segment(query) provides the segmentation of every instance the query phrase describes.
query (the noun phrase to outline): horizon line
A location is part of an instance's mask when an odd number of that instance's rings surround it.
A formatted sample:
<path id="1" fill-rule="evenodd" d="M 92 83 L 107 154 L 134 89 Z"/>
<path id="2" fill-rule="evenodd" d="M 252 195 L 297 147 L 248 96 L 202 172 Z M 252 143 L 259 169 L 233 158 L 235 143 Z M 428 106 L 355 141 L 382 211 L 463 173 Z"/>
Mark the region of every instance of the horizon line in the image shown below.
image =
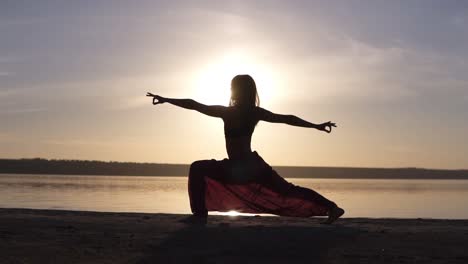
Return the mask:
<path id="1" fill-rule="evenodd" d="M 468 168 L 449 169 L 443 168 L 411 167 L 369 167 L 361 166 L 363 167 L 355 166 L 326 166 L 304 165 L 270 165 L 273 167 L 279 167 L 302 168 L 319 168 L 354 169 L 373 169 L 396 170 L 425 170 L 448 171 L 468 171 Z M 43 158 L 39 157 L 29 158 L 5 158 L 1 157 L 0 160 L 35 160 L 58 161 L 71 161 L 92 162 L 115 163 L 126 163 L 149 164 L 172 165 L 191 166 L 187 163 L 178 163 L 156 162 L 149 162 L 127 161 L 98 160 L 88 159 L 77 159 L 55 158 Z"/>

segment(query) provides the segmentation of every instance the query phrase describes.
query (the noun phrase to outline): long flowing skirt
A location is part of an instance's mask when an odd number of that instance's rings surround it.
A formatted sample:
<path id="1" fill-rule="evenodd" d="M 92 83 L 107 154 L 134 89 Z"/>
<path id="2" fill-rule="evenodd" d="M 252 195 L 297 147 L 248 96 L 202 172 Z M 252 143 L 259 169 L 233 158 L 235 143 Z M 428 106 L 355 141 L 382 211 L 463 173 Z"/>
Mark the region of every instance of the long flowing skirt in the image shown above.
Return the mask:
<path id="1" fill-rule="evenodd" d="M 235 211 L 245 213 L 264 213 L 285 216 L 303 217 L 318 216 L 325 216 L 336 204 L 311 189 L 298 186 L 288 182 L 283 178 L 264 161 L 257 152 L 253 152 L 249 158 L 241 161 L 236 161 L 227 159 L 219 160 L 203 160 L 194 162 L 191 166 L 189 176 L 189 192 L 191 209 L 194 214 L 206 215 L 208 211 Z"/>

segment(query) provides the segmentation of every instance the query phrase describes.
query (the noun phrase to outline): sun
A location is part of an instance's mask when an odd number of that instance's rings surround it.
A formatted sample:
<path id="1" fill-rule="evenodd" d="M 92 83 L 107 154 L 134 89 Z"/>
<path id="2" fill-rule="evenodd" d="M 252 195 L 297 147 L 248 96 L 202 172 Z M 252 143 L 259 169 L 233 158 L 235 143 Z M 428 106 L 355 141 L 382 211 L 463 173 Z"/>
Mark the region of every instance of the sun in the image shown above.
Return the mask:
<path id="1" fill-rule="evenodd" d="M 256 63 L 244 54 L 240 53 L 232 52 L 215 59 L 212 63 L 208 63 L 198 71 L 195 73 L 195 84 L 193 87 L 195 96 L 200 102 L 211 105 L 228 105 L 230 96 L 230 84 L 231 80 L 235 75 L 242 74 L 249 74 L 254 78 L 260 98 L 267 101 L 273 99 L 275 89 L 273 85 L 273 72 L 263 65 Z"/>
<path id="2" fill-rule="evenodd" d="M 231 211 L 225 212 L 224 215 L 229 216 L 237 216 L 241 215 L 239 212 L 232 210 Z"/>
<path id="3" fill-rule="evenodd" d="M 239 216 L 255 216 L 255 214 L 247 213 L 241 213 L 234 210 L 230 210 L 232 211 L 222 212 L 213 212 L 214 215 L 218 215 L 234 217 Z"/>

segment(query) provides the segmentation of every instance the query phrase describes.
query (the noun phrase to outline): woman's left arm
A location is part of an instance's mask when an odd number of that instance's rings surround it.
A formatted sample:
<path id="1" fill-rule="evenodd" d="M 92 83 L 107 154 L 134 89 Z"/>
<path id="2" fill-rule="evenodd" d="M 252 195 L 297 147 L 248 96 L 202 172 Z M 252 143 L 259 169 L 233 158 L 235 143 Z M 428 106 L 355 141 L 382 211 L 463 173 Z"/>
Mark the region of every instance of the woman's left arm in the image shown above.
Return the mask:
<path id="1" fill-rule="evenodd" d="M 257 112 L 260 120 L 273 123 L 282 123 L 294 126 L 313 128 L 329 133 L 332 131 L 332 127 L 336 127 L 336 124 L 331 122 L 331 121 L 319 124 L 316 124 L 309 122 L 294 115 L 286 115 L 273 113 L 265 109 L 259 107 Z"/>
<path id="2" fill-rule="evenodd" d="M 206 105 L 198 102 L 192 99 L 183 99 L 167 98 L 149 93 L 147 93 L 147 96 L 153 97 L 153 105 L 161 104 L 166 102 L 179 107 L 191 110 L 195 110 L 206 115 L 214 117 L 218 117 L 222 118 L 226 111 L 226 107 L 219 105 Z"/>

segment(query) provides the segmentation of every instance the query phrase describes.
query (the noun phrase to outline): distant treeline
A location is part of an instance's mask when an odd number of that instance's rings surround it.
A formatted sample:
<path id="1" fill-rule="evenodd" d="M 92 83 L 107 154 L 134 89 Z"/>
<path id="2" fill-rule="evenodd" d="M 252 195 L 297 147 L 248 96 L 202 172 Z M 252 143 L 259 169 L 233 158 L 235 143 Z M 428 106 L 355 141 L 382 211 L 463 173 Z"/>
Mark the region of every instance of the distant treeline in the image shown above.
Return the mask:
<path id="1" fill-rule="evenodd" d="M 111 162 L 80 160 L 52 160 L 37 158 L 35 159 L 0 159 L 0 173 L 31 174 L 58 174 L 81 175 L 118 175 L 141 176 L 184 176 L 188 175 L 189 165 L 183 164 L 136 163 L 130 162 Z M 442 170 L 411 168 L 357 168 L 335 167 L 306 167 L 274 166 L 275 170 L 284 177 L 309 178 L 354 178 L 407 179 L 468 179 L 468 170 Z"/>
<path id="2" fill-rule="evenodd" d="M 112 162 L 81 160 L 51 160 L 39 158 L 34 159 L 0 159 L 0 173 L 42 174 L 60 174 L 83 175 L 123 175 L 156 176 L 176 176 L 187 175 L 189 167 L 189 165 L 175 164 L 142 163 L 124 162 Z"/>

